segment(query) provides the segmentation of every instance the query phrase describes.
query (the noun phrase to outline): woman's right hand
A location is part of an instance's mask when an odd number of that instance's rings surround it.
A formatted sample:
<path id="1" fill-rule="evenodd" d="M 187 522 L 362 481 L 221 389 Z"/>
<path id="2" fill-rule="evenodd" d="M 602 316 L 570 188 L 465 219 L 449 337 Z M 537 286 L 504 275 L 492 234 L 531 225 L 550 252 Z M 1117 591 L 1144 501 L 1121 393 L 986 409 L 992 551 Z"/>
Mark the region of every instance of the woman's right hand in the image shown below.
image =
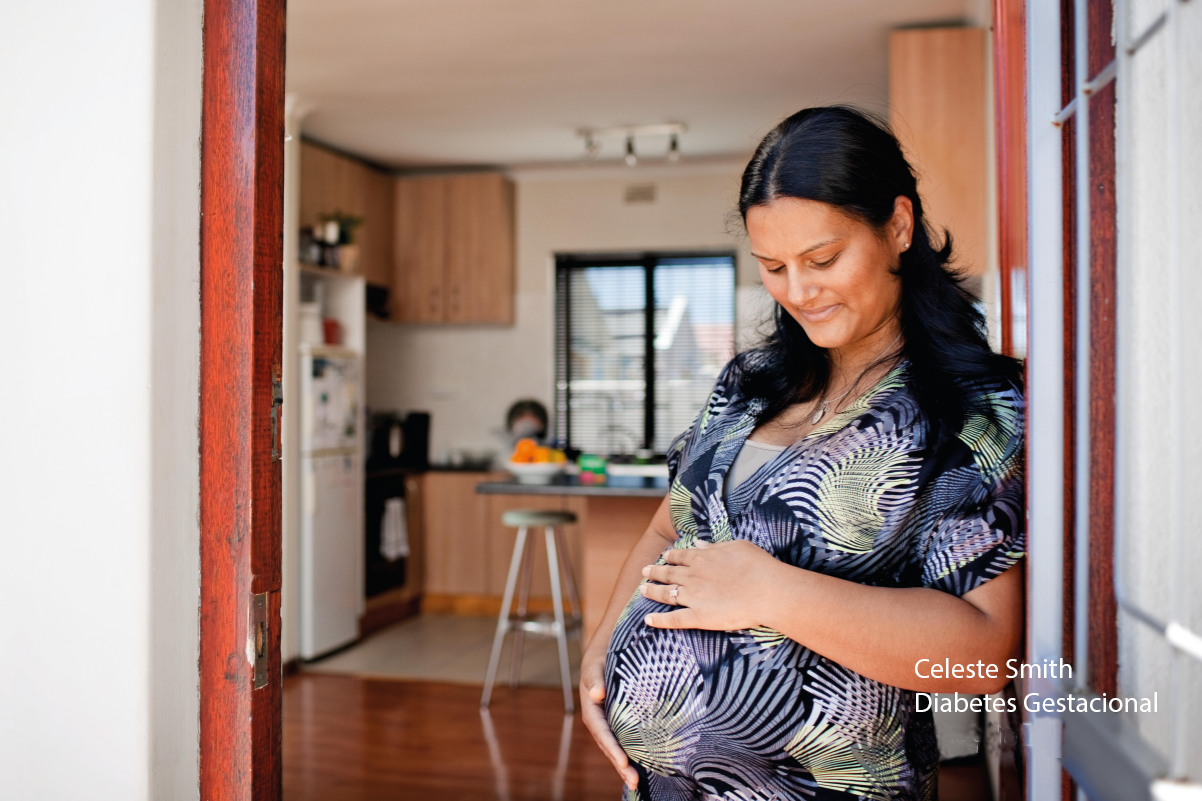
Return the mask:
<path id="1" fill-rule="evenodd" d="M 627 787 L 634 791 L 638 784 L 638 775 L 610 728 L 604 707 L 605 690 L 604 675 L 606 648 L 588 648 L 582 656 L 581 678 L 579 687 L 582 719 L 602 751 L 609 759 Z"/>
<path id="2" fill-rule="evenodd" d="M 641 572 L 644 566 L 656 561 L 663 551 L 676 541 L 677 533 L 672 523 L 669 497 L 664 497 L 647 530 L 632 548 L 616 578 L 613 592 L 591 640 L 583 651 L 579 689 L 582 719 L 602 751 L 611 762 L 626 786 L 634 791 L 638 788 L 639 775 L 618 742 L 610 727 L 604 706 L 605 696 L 604 666 L 613 631 L 623 611 L 642 581 Z"/>

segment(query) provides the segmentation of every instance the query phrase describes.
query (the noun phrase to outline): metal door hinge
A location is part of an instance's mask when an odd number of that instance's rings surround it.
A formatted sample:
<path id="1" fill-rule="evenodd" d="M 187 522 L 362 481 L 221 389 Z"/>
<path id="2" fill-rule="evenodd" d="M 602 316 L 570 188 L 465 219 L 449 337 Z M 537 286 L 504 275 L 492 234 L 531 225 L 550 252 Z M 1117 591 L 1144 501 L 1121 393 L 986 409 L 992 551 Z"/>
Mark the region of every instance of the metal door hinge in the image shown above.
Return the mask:
<path id="1" fill-rule="evenodd" d="M 272 448 L 271 457 L 273 462 L 281 460 L 282 454 L 280 446 L 280 434 L 279 430 L 281 409 L 283 401 L 282 385 L 277 377 L 272 383 L 272 407 L 270 412 L 272 431 Z"/>
<path id="2" fill-rule="evenodd" d="M 258 689 L 266 686 L 268 682 L 269 644 L 268 597 L 267 593 L 253 595 L 252 610 L 253 665 L 254 672 L 253 687 Z"/>

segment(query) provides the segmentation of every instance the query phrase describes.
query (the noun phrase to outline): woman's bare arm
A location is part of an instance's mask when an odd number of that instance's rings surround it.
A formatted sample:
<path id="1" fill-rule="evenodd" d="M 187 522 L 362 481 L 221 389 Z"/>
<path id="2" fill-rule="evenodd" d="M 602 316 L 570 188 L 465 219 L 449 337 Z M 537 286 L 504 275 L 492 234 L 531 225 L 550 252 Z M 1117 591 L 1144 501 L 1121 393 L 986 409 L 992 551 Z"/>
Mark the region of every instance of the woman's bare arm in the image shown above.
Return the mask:
<path id="1" fill-rule="evenodd" d="M 667 613 L 647 615 L 649 626 L 729 630 L 767 626 L 846 667 L 875 680 L 916 691 L 984 693 L 995 692 L 1007 683 L 1006 660 L 1017 655 L 1021 639 L 1023 612 L 1023 577 L 1021 564 L 961 597 L 933 589 L 872 587 L 783 564 L 751 542 L 736 541 L 670 552 L 669 565 L 645 568 L 643 573 L 663 585 L 679 585 L 678 600 L 685 608 Z M 974 665 L 974 674 L 985 672 L 985 677 L 932 677 L 931 662 Z M 643 585 L 647 596 L 667 604 L 671 586 Z M 991 678 L 987 666 L 995 665 Z"/>
<path id="2" fill-rule="evenodd" d="M 582 655 L 580 692 L 583 720 L 601 749 L 611 761 L 625 783 L 632 789 L 637 786 L 638 777 L 610 729 L 602 704 L 605 696 L 604 675 L 604 664 L 613 630 L 619 616 L 642 580 L 642 570 L 644 566 L 657 560 L 661 553 L 676 541 L 677 535 L 670 518 L 668 499 L 666 497 L 655 514 L 647 530 L 632 549 L 617 577 L 615 588 L 600 622 Z"/>

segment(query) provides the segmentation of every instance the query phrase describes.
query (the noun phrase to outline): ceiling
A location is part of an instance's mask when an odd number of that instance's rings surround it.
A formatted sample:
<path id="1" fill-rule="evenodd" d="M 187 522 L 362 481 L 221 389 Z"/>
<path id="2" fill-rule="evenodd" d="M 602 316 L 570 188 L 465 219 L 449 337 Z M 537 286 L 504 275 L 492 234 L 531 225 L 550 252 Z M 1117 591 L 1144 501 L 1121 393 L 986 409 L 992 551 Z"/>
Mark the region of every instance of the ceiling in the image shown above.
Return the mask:
<path id="1" fill-rule="evenodd" d="M 845 101 L 882 110 L 887 99 L 887 33 L 891 28 L 972 19 L 987 5 L 979 0 L 416 0 L 288 0 L 287 85 L 305 111 L 302 126 L 305 135 L 387 166 L 415 168 L 482 165 L 514 165 L 575 161 L 584 153 L 577 128 L 680 121 L 689 126 L 680 143 L 685 160 L 745 153 L 784 115 L 808 105 Z M 668 140 L 660 136 L 636 142 L 641 156 L 663 158 Z M 623 141 L 604 140 L 600 159 L 620 159 Z"/>

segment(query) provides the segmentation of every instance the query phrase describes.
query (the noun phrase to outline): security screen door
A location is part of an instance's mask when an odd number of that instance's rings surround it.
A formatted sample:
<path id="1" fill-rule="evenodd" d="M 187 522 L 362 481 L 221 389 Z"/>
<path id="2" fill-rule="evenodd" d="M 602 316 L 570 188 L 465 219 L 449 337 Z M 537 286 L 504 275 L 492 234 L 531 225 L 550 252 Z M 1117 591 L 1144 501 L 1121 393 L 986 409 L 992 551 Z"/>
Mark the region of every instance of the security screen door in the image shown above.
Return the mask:
<path id="1" fill-rule="evenodd" d="M 1079 698 L 1129 696 L 1136 686 L 1157 686 L 1172 723 L 1165 727 L 1143 713 L 1030 713 L 1025 724 L 1029 798 L 1075 797 L 1099 801 L 1202 797 L 1197 772 L 1197 715 L 1184 677 L 1198 674 L 1202 643 L 1185 602 L 1194 514 L 1183 520 L 1176 508 L 1196 508 L 1196 486 L 1174 486 L 1195 469 L 1188 442 L 1196 406 L 1186 388 L 1199 372 L 1187 357 L 1196 348 L 1197 310 L 1187 307 L 1197 268 L 1184 259 L 1187 237 L 1184 184 L 1194 151 L 1186 113 L 1197 109 L 1197 91 L 1184 80 L 1187 60 L 1197 53 L 1197 5 L 1175 0 L 1066 0 L 1026 5 L 1030 313 L 1029 362 L 1029 660 L 1067 659 L 1075 669 L 1068 686 L 1032 683 L 1030 691 Z M 1133 469 L 1137 457 L 1162 476 L 1150 491 Z M 1163 562 L 1155 574 L 1129 577 L 1126 570 L 1156 556 Z M 1163 670 L 1163 683 L 1149 685 L 1151 670 Z M 1148 440 L 1163 436 L 1163 446 L 1150 453 Z M 1129 646 L 1137 637 L 1147 654 Z M 1164 521 L 1155 515 L 1171 506 Z"/>

